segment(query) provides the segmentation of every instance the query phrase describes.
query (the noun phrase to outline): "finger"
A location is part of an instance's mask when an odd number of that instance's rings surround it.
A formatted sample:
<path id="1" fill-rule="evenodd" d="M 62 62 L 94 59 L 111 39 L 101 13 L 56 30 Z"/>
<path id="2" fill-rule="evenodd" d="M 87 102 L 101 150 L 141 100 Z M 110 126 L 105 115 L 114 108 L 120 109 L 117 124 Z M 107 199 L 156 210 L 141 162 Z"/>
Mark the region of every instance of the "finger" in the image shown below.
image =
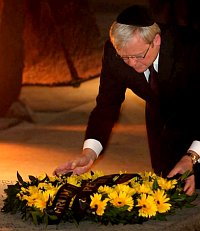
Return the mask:
<path id="1" fill-rule="evenodd" d="M 81 166 L 86 166 L 88 163 L 89 161 L 85 156 L 74 160 L 71 164 L 71 169 L 74 169 L 78 166 L 83 167 Z"/>
<path id="2" fill-rule="evenodd" d="M 79 175 L 88 171 L 91 167 L 93 163 L 93 162 L 91 159 L 88 164 L 84 166 L 78 167 L 75 168 L 73 172 L 73 174 L 78 174 Z"/>
<path id="3" fill-rule="evenodd" d="M 179 173 L 179 169 L 175 168 L 174 169 L 173 168 L 167 176 L 169 178 L 173 177 L 174 176 Z"/>
<path id="4" fill-rule="evenodd" d="M 188 195 L 190 196 L 194 193 L 194 189 L 193 186 L 189 185 L 190 184 L 185 184 L 184 188 L 184 192 Z"/>
<path id="5" fill-rule="evenodd" d="M 192 195 L 195 191 L 195 181 L 194 176 L 191 176 L 187 178 L 185 182 L 184 191 L 185 191 L 187 195 Z"/>
<path id="6" fill-rule="evenodd" d="M 56 168 L 53 173 L 55 175 L 60 175 L 64 174 L 73 170 L 73 162 L 67 162 L 62 165 Z"/>
<path id="7" fill-rule="evenodd" d="M 93 162 L 94 161 L 87 156 L 82 156 L 76 159 L 72 162 L 71 169 L 74 169 L 78 167 L 78 168 L 82 168 L 85 169 L 83 168 L 89 169 Z M 83 171 L 85 172 L 84 169 Z"/>
<path id="8" fill-rule="evenodd" d="M 82 174 L 82 172 L 86 172 L 86 170 L 84 170 L 84 169 L 89 164 L 91 165 L 93 162 L 94 161 L 90 160 L 85 156 L 81 156 L 83 157 L 80 157 L 72 161 L 67 162 L 55 169 L 57 170 L 54 171 L 54 175 L 62 175 L 74 170 L 77 167 L 81 168 L 82 167 L 83 167 L 81 171 L 80 169 L 78 172 L 80 171 Z M 90 165 L 88 168 L 89 169 Z M 89 161 L 93 161 L 91 162 Z"/>

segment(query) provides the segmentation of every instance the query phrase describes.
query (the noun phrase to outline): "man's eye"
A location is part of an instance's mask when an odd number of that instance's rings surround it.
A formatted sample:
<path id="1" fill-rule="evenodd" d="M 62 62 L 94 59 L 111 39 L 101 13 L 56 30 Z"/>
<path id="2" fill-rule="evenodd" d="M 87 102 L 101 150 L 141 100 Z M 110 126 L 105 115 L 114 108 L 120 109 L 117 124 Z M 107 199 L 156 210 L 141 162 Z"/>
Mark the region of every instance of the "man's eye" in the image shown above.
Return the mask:
<path id="1" fill-rule="evenodd" d="M 128 61 L 129 59 L 129 57 L 122 57 L 123 60 Z"/>

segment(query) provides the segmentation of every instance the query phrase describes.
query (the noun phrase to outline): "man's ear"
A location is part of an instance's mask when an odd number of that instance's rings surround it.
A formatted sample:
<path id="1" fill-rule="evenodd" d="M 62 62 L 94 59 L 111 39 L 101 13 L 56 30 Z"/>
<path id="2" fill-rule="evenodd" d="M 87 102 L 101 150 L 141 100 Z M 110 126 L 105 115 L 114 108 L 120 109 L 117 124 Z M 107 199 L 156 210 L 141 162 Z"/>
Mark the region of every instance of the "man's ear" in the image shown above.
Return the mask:
<path id="1" fill-rule="evenodd" d="M 159 46 L 161 43 L 161 38 L 160 34 L 156 34 L 156 36 L 154 38 L 153 43 L 154 45 Z"/>

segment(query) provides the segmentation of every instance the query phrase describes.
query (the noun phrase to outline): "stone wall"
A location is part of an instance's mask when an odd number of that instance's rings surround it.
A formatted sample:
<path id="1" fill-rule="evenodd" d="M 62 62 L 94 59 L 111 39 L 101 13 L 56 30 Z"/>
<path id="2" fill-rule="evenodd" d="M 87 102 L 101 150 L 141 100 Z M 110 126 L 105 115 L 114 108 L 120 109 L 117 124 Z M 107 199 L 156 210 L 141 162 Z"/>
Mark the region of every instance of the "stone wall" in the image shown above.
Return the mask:
<path id="1" fill-rule="evenodd" d="M 89 3 L 85 0 L 79 0 L 75 1 L 71 0 L 65 1 L 64 0 L 54 1 L 49 0 L 47 1 L 33 1 L 29 0 L 28 2 L 26 14 L 26 21 L 24 33 L 25 55 L 25 65 L 23 77 L 23 84 L 47 84 L 58 85 L 74 83 L 82 79 L 87 79 L 100 73 L 100 60 L 102 48 L 99 43 L 99 32 L 94 15 L 90 8 Z"/>

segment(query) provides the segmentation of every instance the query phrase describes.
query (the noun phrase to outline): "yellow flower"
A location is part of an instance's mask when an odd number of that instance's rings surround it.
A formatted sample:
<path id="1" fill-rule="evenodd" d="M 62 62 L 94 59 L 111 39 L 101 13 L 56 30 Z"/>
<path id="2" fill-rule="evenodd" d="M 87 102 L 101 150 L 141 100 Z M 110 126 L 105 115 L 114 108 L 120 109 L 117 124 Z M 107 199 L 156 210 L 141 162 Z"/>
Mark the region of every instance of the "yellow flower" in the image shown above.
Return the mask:
<path id="1" fill-rule="evenodd" d="M 152 180 L 156 178 L 156 174 L 154 173 L 145 171 L 144 173 L 140 173 L 140 174 L 143 179 L 143 180 L 147 181 L 151 181 L 152 178 Z"/>
<path id="2" fill-rule="evenodd" d="M 27 195 L 21 195 L 23 196 L 19 199 L 23 200 L 21 201 L 26 200 L 27 201 L 27 205 L 30 206 L 32 206 L 34 203 L 34 199 L 31 197 Z"/>
<path id="3" fill-rule="evenodd" d="M 41 181 L 45 179 L 47 175 L 46 173 L 42 173 L 42 174 L 38 176 L 38 180 Z"/>
<path id="4" fill-rule="evenodd" d="M 98 188 L 98 192 L 104 194 L 108 194 L 112 192 L 113 190 L 114 189 L 106 185 L 103 186 L 101 186 Z"/>
<path id="5" fill-rule="evenodd" d="M 60 186 L 56 187 L 52 186 L 52 184 L 50 183 L 39 183 L 38 186 L 29 186 L 25 191 L 25 187 L 21 192 L 21 197 L 18 198 L 21 200 L 26 200 L 28 206 L 33 206 L 38 208 L 41 210 L 43 210 L 46 206 L 47 201 L 49 201 L 50 206 L 51 205 L 54 198 Z"/>
<path id="6" fill-rule="evenodd" d="M 158 184 L 162 189 L 167 190 L 173 189 L 177 183 L 177 180 L 173 179 L 175 180 L 170 180 L 162 178 L 163 177 L 158 177 L 157 182 L 158 180 Z"/>
<path id="7" fill-rule="evenodd" d="M 75 186 L 80 187 L 81 185 L 81 183 L 79 177 L 75 175 L 71 175 L 73 176 L 67 177 L 67 183 L 68 183 Z"/>
<path id="8" fill-rule="evenodd" d="M 133 178 L 130 182 L 131 187 L 135 190 L 136 193 L 140 185 L 140 183 L 136 181 L 135 177 L 134 180 Z"/>
<path id="9" fill-rule="evenodd" d="M 31 193 L 29 194 L 32 195 L 38 194 L 38 187 L 36 186 L 30 186 L 27 188 L 27 192 Z"/>
<path id="10" fill-rule="evenodd" d="M 22 195 L 19 193 L 17 193 L 16 196 L 18 198 L 21 200 L 22 200 Z"/>
<path id="11" fill-rule="evenodd" d="M 102 171 L 95 171 L 93 175 L 92 176 L 92 180 L 94 180 L 104 175 Z"/>
<path id="12" fill-rule="evenodd" d="M 141 198 L 137 200 L 138 202 L 137 206 L 140 207 L 139 212 L 139 216 L 145 217 L 149 218 L 156 215 L 157 209 L 157 207 L 153 197 L 149 195 L 143 194 L 141 194 Z"/>
<path id="13" fill-rule="evenodd" d="M 100 216 L 102 216 L 104 213 L 104 211 L 106 207 L 108 200 L 108 198 L 107 198 L 103 200 L 100 199 L 102 199 L 102 195 L 97 193 L 96 193 L 92 196 L 90 196 L 91 200 L 90 206 L 92 209 L 96 208 L 96 214 Z"/>
<path id="14" fill-rule="evenodd" d="M 38 184 L 38 189 L 43 190 L 47 190 L 52 188 L 53 187 L 51 183 L 41 182 Z"/>
<path id="15" fill-rule="evenodd" d="M 157 207 L 159 213 L 164 213 L 168 211 L 169 209 L 170 211 L 171 204 L 169 203 L 165 203 L 170 200 L 165 193 L 165 191 L 163 190 L 158 189 L 158 190 L 154 192 L 153 197 L 154 195 L 154 199 L 156 203 Z"/>
<path id="16" fill-rule="evenodd" d="M 49 205 L 52 205 L 52 203 L 58 191 L 58 189 L 62 186 L 58 187 L 53 187 L 45 192 L 45 193 L 49 195 L 50 198 Z"/>
<path id="17" fill-rule="evenodd" d="M 142 194 L 143 193 L 147 193 L 148 194 L 152 193 L 152 186 L 151 188 L 152 184 L 148 182 L 144 182 L 144 183 L 138 185 L 138 187 L 136 189 L 137 193 Z"/>
<path id="18" fill-rule="evenodd" d="M 22 192 L 20 193 L 26 193 L 27 192 L 27 188 L 21 187 L 20 191 Z"/>
<path id="19" fill-rule="evenodd" d="M 46 208 L 46 204 L 49 199 L 49 194 L 46 190 L 45 192 L 39 192 L 37 195 L 37 199 L 36 197 L 34 201 L 34 205 L 37 209 L 38 208 L 42 211 Z"/>
<path id="20" fill-rule="evenodd" d="M 82 180 L 85 180 L 92 179 L 92 175 L 91 172 L 87 172 L 80 175 L 80 176 Z"/>
<path id="21" fill-rule="evenodd" d="M 125 192 L 127 195 L 131 196 L 135 193 L 135 189 L 134 189 L 127 185 L 121 184 L 117 184 L 114 189 L 117 193 L 121 192 Z"/>
<path id="22" fill-rule="evenodd" d="M 108 196 L 110 199 L 110 203 L 117 207 L 129 206 L 128 207 L 128 211 L 132 211 L 131 210 L 133 207 L 134 202 L 133 201 L 132 197 L 126 194 L 128 193 L 124 192 L 119 192 L 119 193 L 116 191 L 111 192 Z"/>
<path id="23" fill-rule="evenodd" d="M 53 182 L 56 180 L 59 180 L 60 178 L 56 176 L 48 176 L 50 181 Z"/>

